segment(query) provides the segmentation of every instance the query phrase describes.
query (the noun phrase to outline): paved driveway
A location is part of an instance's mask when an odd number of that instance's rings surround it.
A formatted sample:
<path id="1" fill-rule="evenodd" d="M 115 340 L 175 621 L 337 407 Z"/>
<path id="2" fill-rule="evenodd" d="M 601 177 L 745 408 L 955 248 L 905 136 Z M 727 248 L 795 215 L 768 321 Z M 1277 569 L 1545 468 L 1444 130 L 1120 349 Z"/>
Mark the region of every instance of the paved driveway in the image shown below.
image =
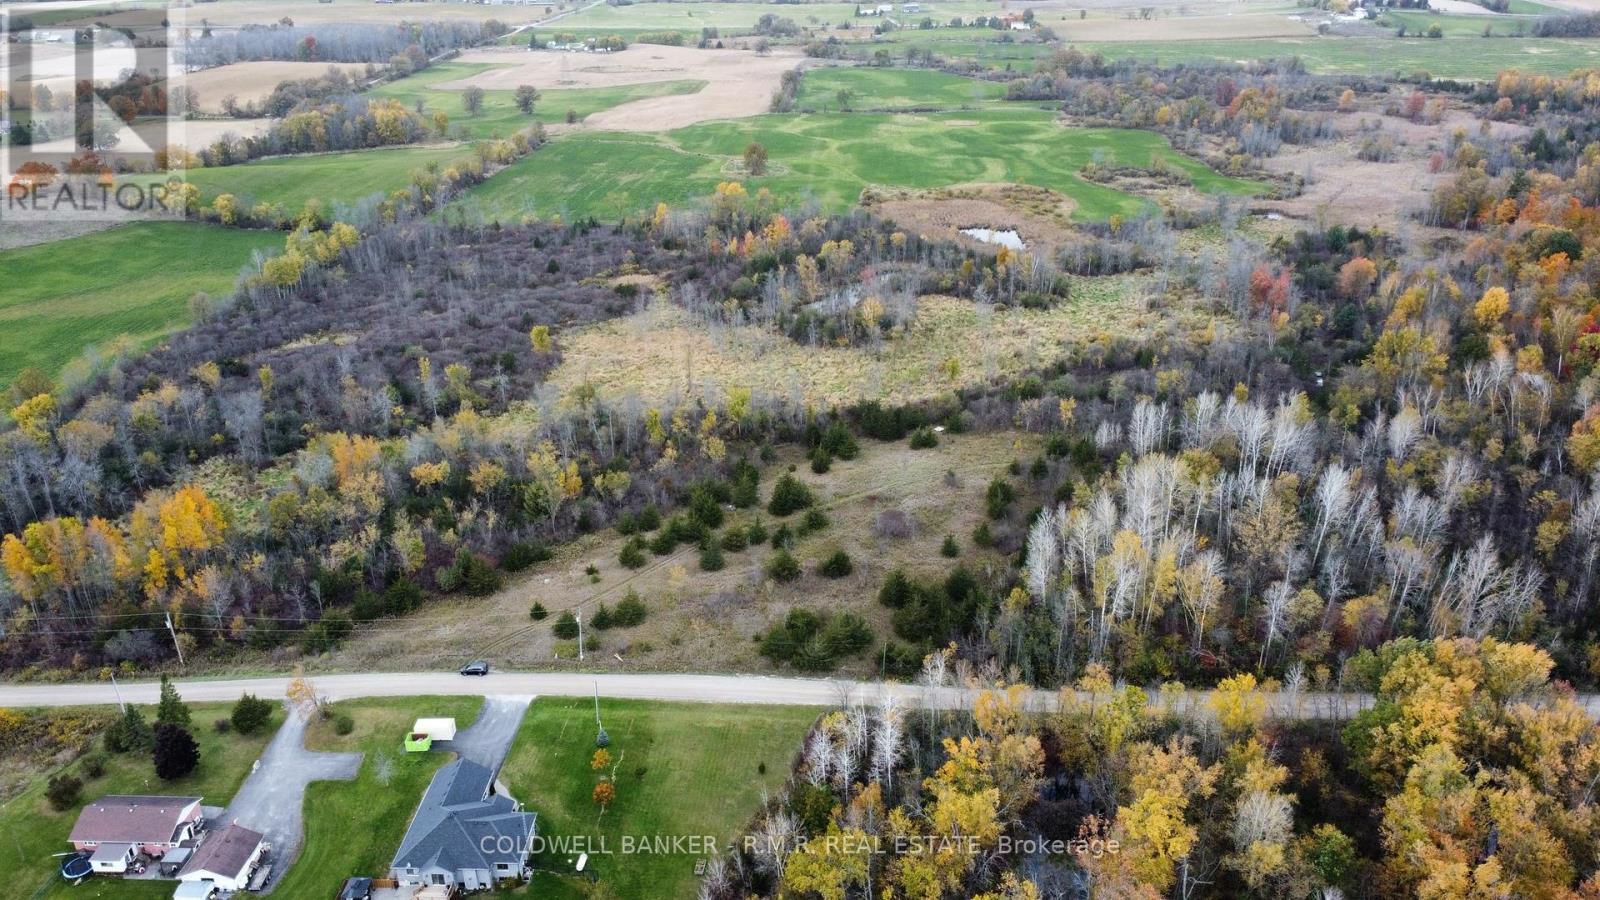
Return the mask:
<path id="1" fill-rule="evenodd" d="M 470 727 L 459 731 L 453 740 L 436 742 L 433 746 L 434 751 L 454 752 L 493 771 L 498 771 L 515 737 L 527 709 L 533 698 L 531 695 L 487 695 L 480 714 Z"/>
<path id="2" fill-rule="evenodd" d="M 308 751 L 304 746 L 305 717 L 291 710 L 284 724 L 262 754 L 258 765 L 242 786 L 225 812 L 220 824 L 237 821 L 241 825 L 263 833 L 273 849 L 272 887 L 280 880 L 297 855 L 303 839 L 303 803 L 308 782 L 324 780 L 352 780 L 357 776 L 362 759 L 362 753 L 329 753 Z"/>

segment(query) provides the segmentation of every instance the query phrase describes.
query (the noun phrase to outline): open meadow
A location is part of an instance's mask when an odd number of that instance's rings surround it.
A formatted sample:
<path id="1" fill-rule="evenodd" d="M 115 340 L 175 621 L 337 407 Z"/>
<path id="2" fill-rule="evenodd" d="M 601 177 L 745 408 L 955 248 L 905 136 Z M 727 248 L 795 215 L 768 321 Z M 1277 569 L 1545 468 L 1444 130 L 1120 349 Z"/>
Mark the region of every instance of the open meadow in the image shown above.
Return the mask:
<path id="1" fill-rule="evenodd" d="M 413 172 L 433 166 L 441 166 L 473 156 L 471 147 L 462 143 L 306 155 L 273 157 L 236 165 L 187 170 L 181 177 L 199 188 L 202 201 L 207 203 L 222 193 L 233 193 L 247 208 L 256 203 L 277 204 L 292 215 L 300 210 L 308 200 L 320 200 L 331 211 L 341 204 L 352 204 L 374 194 L 384 194 L 407 187 Z"/>
<path id="2" fill-rule="evenodd" d="M 746 180 L 750 193 L 766 188 L 784 205 L 812 201 L 825 211 L 841 212 L 855 203 L 866 186 L 933 188 L 976 182 L 1018 182 L 1057 190 L 1075 202 L 1075 218 L 1093 220 L 1140 212 L 1150 201 L 1082 179 L 1077 170 L 1093 159 L 1143 167 L 1156 161 L 1186 173 L 1200 193 L 1246 196 L 1265 191 L 1264 185 L 1221 175 L 1177 152 L 1158 134 L 1129 130 L 1061 127 L 1051 111 L 1019 105 L 914 115 L 855 113 L 766 115 L 734 123 L 707 123 L 656 135 L 585 131 L 569 135 L 512 166 L 469 194 L 468 200 L 490 216 L 512 220 L 523 215 L 612 218 L 640 211 L 658 201 L 679 205 L 709 196 L 717 183 L 742 176 L 741 154 L 750 142 L 761 142 L 770 154 L 768 174 Z"/>
<path id="3" fill-rule="evenodd" d="M 193 223 L 161 222 L 134 224 L 86 235 L 0 252 L 0 270 L 8 274 L 0 283 L 0 329 L 8 336 L 0 344 L 0 384 L 7 383 L 25 368 L 35 367 L 52 376 L 81 355 L 85 347 L 128 336 L 137 347 L 149 343 L 189 321 L 189 299 L 197 292 L 226 297 L 254 251 L 281 248 L 281 234 L 226 229 Z"/>

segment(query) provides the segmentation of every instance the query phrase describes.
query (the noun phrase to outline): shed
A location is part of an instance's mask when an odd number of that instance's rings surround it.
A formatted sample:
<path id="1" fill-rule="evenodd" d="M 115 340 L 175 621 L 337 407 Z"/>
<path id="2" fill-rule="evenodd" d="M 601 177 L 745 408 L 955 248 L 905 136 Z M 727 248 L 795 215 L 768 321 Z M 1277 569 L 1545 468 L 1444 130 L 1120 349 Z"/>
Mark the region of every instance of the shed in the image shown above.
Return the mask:
<path id="1" fill-rule="evenodd" d="M 105 842 L 98 844 L 90 857 L 90 862 L 95 873 L 123 874 L 132 863 L 136 854 L 132 844 Z"/>
<path id="2" fill-rule="evenodd" d="M 210 882 L 179 882 L 173 894 L 173 900 L 212 900 L 217 894 L 219 890 L 215 884 Z"/>
<path id="3" fill-rule="evenodd" d="M 428 751 L 434 741 L 452 741 L 456 734 L 456 726 L 454 718 L 418 718 L 415 723 L 405 742 L 405 749 L 409 752 Z"/>

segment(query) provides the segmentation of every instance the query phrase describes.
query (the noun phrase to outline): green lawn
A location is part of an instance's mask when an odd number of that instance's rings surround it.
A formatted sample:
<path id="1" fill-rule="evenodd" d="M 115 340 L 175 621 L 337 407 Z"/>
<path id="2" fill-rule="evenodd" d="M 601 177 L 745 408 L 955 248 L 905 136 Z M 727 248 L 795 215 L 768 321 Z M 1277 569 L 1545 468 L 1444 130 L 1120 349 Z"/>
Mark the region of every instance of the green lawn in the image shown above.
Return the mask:
<path id="1" fill-rule="evenodd" d="M 878 20 L 870 17 L 855 18 L 856 4 L 827 2 L 794 4 L 743 2 L 709 2 L 694 0 L 690 2 L 639 2 L 626 5 L 601 4 L 537 29 L 542 32 L 585 29 L 613 29 L 686 30 L 698 33 L 704 26 L 725 29 L 749 29 L 762 15 L 771 14 L 790 19 L 803 26 L 831 28 L 841 22 L 852 22 L 870 29 Z M 923 5 L 923 11 L 913 14 L 897 14 L 902 20 L 908 17 L 918 21 L 927 15 L 944 22 L 957 15 L 993 14 L 997 6 L 982 0 L 935 0 Z"/>
<path id="2" fill-rule="evenodd" d="M 929 69 L 847 67 L 832 67 L 810 71 L 804 76 L 797 105 L 803 109 L 824 112 L 840 112 L 839 91 L 849 92 L 848 109 L 858 111 L 889 110 L 932 107 L 953 108 L 992 104 L 1003 100 L 1006 89 L 1004 83 L 968 78 Z"/>
<path id="3" fill-rule="evenodd" d="M 54 769 L 39 773 L 32 783 L 0 808 L 8 826 L 0 834 L 0 883 L 11 885 L 6 895 L 84 898 L 143 898 L 170 897 L 172 882 L 126 882 L 119 879 L 94 877 L 74 888 L 56 875 L 60 860 L 52 855 L 72 850 L 67 838 L 83 804 L 63 812 L 54 811 L 44 796 L 45 782 Z M 156 777 L 148 754 L 111 754 L 106 772 L 100 779 L 85 779 L 82 798 L 85 803 L 109 794 L 159 794 L 201 796 L 205 805 L 226 806 L 284 717 L 276 710 L 270 725 L 254 735 L 218 734 L 211 723 L 231 713 L 231 703 L 192 704 L 192 731 L 201 749 L 200 767 L 190 776 L 166 783 Z M 144 708 L 147 721 L 154 721 L 154 706 Z M 73 762 L 64 769 L 82 775 L 79 765 Z"/>
<path id="4" fill-rule="evenodd" d="M 564 122 L 569 110 L 581 119 L 595 112 L 638 99 L 697 92 L 705 86 L 704 81 L 684 80 L 597 88 L 542 91 L 532 116 L 523 113 L 516 107 L 514 91 L 486 91 L 482 108 L 476 116 L 469 115 L 462 101 L 462 91 L 456 88 L 442 89 L 437 85 L 464 78 L 497 67 L 491 64 L 439 63 L 417 74 L 383 85 L 371 92 L 373 96 L 389 97 L 401 100 L 407 107 L 414 108 L 420 101 L 428 114 L 441 109 L 448 115 L 453 128 L 458 127 L 470 138 L 507 137 L 534 121 L 549 123 Z"/>
<path id="5" fill-rule="evenodd" d="M 928 189 L 972 182 L 1019 182 L 1060 190 L 1077 201 L 1076 217 L 1092 221 L 1147 208 L 1147 200 L 1083 180 L 1076 172 L 1098 153 L 1107 160 L 1143 166 L 1156 157 L 1188 171 L 1199 191 L 1245 195 L 1262 189 L 1253 182 L 1224 177 L 1174 151 L 1163 137 L 1150 132 L 1115 129 L 1062 128 L 1052 112 L 1018 106 L 920 115 L 856 114 L 770 115 L 732 122 L 703 123 L 660 135 L 583 132 L 569 135 L 517 163 L 473 191 L 469 199 L 491 216 L 510 220 L 524 215 L 615 218 L 664 202 L 676 206 L 708 197 L 718 182 L 740 177 L 739 159 L 747 143 L 759 141 L 770 151 L 770 174 L 747 180 L 750 193 L 766 187 L 785 205 L 811 199 L 831 213 L 848 209 L 867 185 Z"/>
<path id="6" fill-rule="evenodd" d="M 240 165 L 189 170 L 186 179 L 198 187 L 205 202 L 221 193 L 233 193 L 248 205 L 258 202 L 278 203 L 290 214 L 298 213 L 308 199 L 319 198 L 331 208 L 336 203 L 353 203 L 375 193 L 386 193 L 408 186 L 411 173 L 432 164 L 442 165 L 472 156 L 472 148 L 458 145 L 378 149 L 343 153 L 274 157 Z"/>
<path id="7" fill-rule="evenodd" d="M 706 854 L 693 852 L 624 855 L 623 837 L 711 836 L 723 849 L 750 822 L 764 793 L 776 793 L 819 710 L 808 708 L 601 700 L 601 711 L 615 768 L 617 797 L 602 815 L 591 796 L 598 777 L 589 764 L 595 749 L 594 700 L 583 698 L 540 698 L 534 702 L 501 775 L 515 796 L 538 815 L 538 832 L 545 840 L 587 839 L 592 849 L 604 841 L 609 854 L 591 852 L 590 868 L 598 875 L 600 896 L 637 900 L 695 897 L 694 862 Z M 575 853 L 541 853 L 537 865 L 568 872 Z M 556 880 L 544 874 L 531 887 L 507 894 L 544 897 Z"/>
<path id="8" fill-rule="evenodd" d="M 198 291 L 225 297 L 254 250 L 282 248 L 283 236 L 278 233 L 235 230 L 182 222 L 154 222 L 128 225 L 101 232 L 23 248 L 0 251 L 0 305 L 0 329 L 8 338 L 0 344 L 0 386 L 9 383 L 23 368 L 36 367 L 52 375 L 88 347 L 124 335 L 143 345 L 187 323 L 189 299 Z"/>
<path id="9" fill-rule="evenodd" d="M 356 781 L 313 782 L 305 798 L 305 841 L 298 859 L 273 894 L 286 898 L 331 897 L 344 878 L 357 875 L 384 876 L 433 772 L 452 757 L 443 753 L 404 753 L 403 738 L 417 717 L 454 717 L 463 729 L 472 722 L 482 705 L 482 697 L 406 697 L 341 701 L 333 706 L 353 717 L 356 727 L 349 736 L 337 736 L 326 721 L 314 722 L 307 732 L 307 747 L 323 751 L 361 751 L 365 755 Z"/>

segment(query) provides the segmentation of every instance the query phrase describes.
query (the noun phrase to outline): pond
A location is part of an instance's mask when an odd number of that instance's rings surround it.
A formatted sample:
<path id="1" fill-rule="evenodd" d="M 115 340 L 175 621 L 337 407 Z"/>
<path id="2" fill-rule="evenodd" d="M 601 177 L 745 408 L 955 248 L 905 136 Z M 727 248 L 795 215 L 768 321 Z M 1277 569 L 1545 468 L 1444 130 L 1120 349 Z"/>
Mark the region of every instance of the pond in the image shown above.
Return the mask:
<path id="1" fill-rule="evenodd" d="M 1023 250 L 1026 245 L 1016 230 L 1010 229 L 1000 230 L 974 227 L 960 229 L 960 233 L 984 242 L 1001 245 L 1013 250 Z"/>

